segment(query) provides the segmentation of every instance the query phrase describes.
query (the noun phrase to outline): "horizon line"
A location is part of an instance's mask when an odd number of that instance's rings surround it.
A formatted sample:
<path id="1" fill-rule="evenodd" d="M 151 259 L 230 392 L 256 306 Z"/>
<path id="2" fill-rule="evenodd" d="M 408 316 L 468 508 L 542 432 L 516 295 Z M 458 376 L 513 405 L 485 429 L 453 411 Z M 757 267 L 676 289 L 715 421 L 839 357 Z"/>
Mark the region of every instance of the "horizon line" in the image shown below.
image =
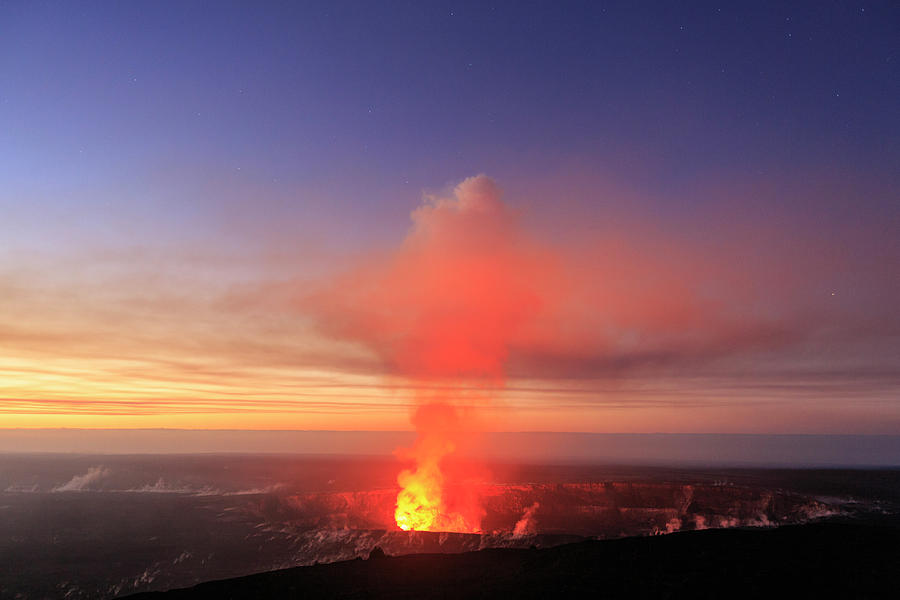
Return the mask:
<path id="1" fill-rule="evenodd" d="M 416 434 L 414 429 L 395 430 L 341 429 L 274 429 L 256 428 L 250 429 L 228 428 L 190 428 L 166 427 L 0 427 L 0 432 L 60 432 L 64 431 L 81 432 L 134 432 L 138 431 L 155 432 L 216 432 L 221 433 L 230 432 L 253 433 L 321 433 L 340 434 L 344 433 L 389 434 Z M 800 437 L 900 437 L 900 433 L 879 433 L 791 432 L 787 433 L 769 432 L 675 432 L 655 431 L 633 432 L 611 432 L 544 430 L 473 430 L 466 433 L 481 434 L 515 434 L 590 435 L 615 435 L 624 436 L 647 435 L 692 436 L 743 436 Z"/>

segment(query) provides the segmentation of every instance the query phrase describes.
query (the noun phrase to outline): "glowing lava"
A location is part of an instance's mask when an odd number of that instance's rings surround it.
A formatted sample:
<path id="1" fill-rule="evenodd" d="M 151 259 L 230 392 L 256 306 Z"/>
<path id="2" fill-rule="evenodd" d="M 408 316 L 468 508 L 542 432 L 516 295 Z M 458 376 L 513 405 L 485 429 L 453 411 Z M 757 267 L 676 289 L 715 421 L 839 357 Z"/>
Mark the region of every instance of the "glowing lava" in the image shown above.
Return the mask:
<path id="1" fill-rule="evenodd" d="M 451 491 L 447 484 L 447 475 L 441 463 L 456 450 L 457 440 L 461 434 L 458 413 L 452 406 L 445 404 L 426 404 L 419 407 L 414 418 L 419 435 L 413 447 L 399 452 L 401 456 L 415 460 L 416 468 L 403 470 L 398 477 L 398 482 L 402 488 L 398 494 L 395 518 L 397 525 L 404 530 L 464 532 L 479 532 L 483 511 L 477 498 Z"/>
<path id="2" fill-rule="evenodd" d="M 439 464 L 444 455 L 449 454 L 453 449 L 451 444 L 441 451 L 419 463 L 415 469 L 405 469 L 398 475 L 398 482 L 402 488 L 398 495 L 395 516 L 396 523 L 403 530 L 429 531 L 433 530 L 450 531 L 465 531 L 469 530 L 460 515 L 448 516 L 444 507 L 443 498 L 444 477 Z"/>

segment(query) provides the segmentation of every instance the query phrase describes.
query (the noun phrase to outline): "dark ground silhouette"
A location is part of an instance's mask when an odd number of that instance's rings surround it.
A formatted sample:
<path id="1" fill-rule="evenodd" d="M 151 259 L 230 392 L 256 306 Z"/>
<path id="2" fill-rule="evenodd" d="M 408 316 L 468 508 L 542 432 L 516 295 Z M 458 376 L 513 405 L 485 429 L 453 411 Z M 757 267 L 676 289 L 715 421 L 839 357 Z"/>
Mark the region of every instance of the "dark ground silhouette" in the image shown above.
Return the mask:
<path id="1" fill-rule="evenodd" d="M 296 568 L 201 584 L 191 588 L 129 596 L 131 600 L 323 598 L 556 598 L 560 597 L 747 598 L 878 598 L 895 597 L 900 589 L 900 529 L 896 520 L 887 518 L 862 521 L 834 521 L 767 529 L 706 530 L 659 536 L 583 542 L 543 549 L 495 549 L 460 554 L 389 556 L 376 552 L 368 559 Z"/>

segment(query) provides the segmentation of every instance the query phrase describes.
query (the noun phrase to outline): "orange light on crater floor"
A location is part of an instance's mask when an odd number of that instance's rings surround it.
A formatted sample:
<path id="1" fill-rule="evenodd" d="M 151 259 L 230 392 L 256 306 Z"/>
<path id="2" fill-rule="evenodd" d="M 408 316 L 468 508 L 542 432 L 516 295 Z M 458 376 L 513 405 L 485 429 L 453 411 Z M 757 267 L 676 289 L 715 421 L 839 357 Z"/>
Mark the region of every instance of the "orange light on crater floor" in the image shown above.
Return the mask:
<path id="1" fill-rule="evenodd" d="M 397 497 L 395 520 L 401 530 L 480 533 L 482 512 L 478 499 L 467 493 L 460 493 L 459 481 L 455 481 L 456 486 L 447 486 L 449 475 L 442 462 L 458 448 L 453 438 L 460 436 L 457 410 L 446 404 L 430 404 L 419 407 L 414 421 L 420 434 L 412 448 L 401 451 L 400 455 L 415 460 L 415 468 L 401 470 L 397 480 L 401 488 Z M 467 478 L 471 479 L 473 474 L 469 473 Z"/>

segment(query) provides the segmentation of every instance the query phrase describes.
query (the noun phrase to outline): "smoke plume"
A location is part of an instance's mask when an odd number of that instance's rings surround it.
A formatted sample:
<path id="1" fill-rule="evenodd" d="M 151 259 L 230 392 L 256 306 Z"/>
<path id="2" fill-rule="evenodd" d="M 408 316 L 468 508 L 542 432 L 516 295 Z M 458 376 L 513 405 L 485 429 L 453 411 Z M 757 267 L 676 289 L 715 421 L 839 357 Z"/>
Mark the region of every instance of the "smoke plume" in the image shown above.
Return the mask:
<path id="1" fill-rule="evenodd" d="M 400 456 L 414 462 L 415 467 L 403 471 L 398 479 L 402 489 L 398 497 L 397 522 L 403 529 L 437 529 L 447 531 L 478 531 L 481 517 L 476 499 L 469 498 L 461 484 L 471 473 L 450 476 L 444 461 L 457 449 L 470 425 L 460 405 L 482 403 L 505 381 L 505 367 L 512 346 L 524 343 L 552 301 L 550 291 L 561 289 L 555 257 L 523 234 L 516 214 L 501 201 L 500 190 L 490 178 L 477 175 L 458 184 L 450 197 L 430 197 L 412 213 L 412 227 L 399 249 L 385 259 L 370 262 L 336 282 L 318 305 L 330 334 L 361 341 L 374 350 L 394 374 L 422 385 L 413 421 L 419 435 L 413 447 L 400 451 Z M 446 385 L 465 381 L 469 392 L 448 392 Z"/>
<path id="2" fill-rule="evenodd" d="M 397 453 L 415 465 L 401 473 L 396 520 L 401 528 L 453 531 L 479 531 L 481 517 L 477 502 L 463 493 L 472 472 L 451 473 L 446 464 L 472 427 L 469 409 L 489 401 L 504 384 L 509 365 L 536 376 L 575 376 L 638 363 L 660 363 L 675 357 L 692 358 L 733 346 L 745 347 L 779 338 L 784 333 L 757 317 L 748 318 L 740 303 L 719 293 L 730 288 L 737 294 L 746 289 L 701 257 L 624 243 L 612 236 L 585 244 L 542 244 L 521 225 L 520 216 L 503 202 L 498 186 L 482 174 L 462 181 L 448 197 L 430 196 L 411 214 L 412 226 L 402 244 L 390 254 L 374 257 L 334 280 L 310 301 L 321 328 L 332 337 L 360 342 L 376 354 L 392 375 L 413 383 L 418 395 L 413 422 L 419 435 L 414 445 Z"/>
<path id="3" fill-rule="evenodd" d="M 513 535 L 517 537 L 523 537 L 523 536 L 537 533 L 537 529 L 535 517 L 536 512 L 540 506 L 539 502 L 535 502 L 527 508 L 521 517 L 514 526 Z"/>
<path id="4" fill-rule="evenodd" d="M 319 300 L 318 312 L 325 313 L 324 325 L 331 335 L 362 341 L 377 352 L 395 374 L 422 380 L 476 378 L 500 384 L 511 346 L 523 342 L 539 314 L 547 310 L 548 292 L 557 285 L 554 258 L 523 235 L 515 213 L 501 201 L 499 189 L 491 179 L 477 175 L 458 184 L 450 198 L 429 197 L 424 204 L 412 213 L 412 227 L 399 249 L 384 259 L 371 261 L 338 280 Z"/>
<path id="5" fill-rule="evenodd" d="M 71 480 L 59 486 L 55 487 L 52 491 L 57 492 L 84 491 L 88 490 L 92 485 L 105 478 L 110 474 L 110 470 L 102 466 L 91 466 L 85 474 L 73 476 Z"/>

